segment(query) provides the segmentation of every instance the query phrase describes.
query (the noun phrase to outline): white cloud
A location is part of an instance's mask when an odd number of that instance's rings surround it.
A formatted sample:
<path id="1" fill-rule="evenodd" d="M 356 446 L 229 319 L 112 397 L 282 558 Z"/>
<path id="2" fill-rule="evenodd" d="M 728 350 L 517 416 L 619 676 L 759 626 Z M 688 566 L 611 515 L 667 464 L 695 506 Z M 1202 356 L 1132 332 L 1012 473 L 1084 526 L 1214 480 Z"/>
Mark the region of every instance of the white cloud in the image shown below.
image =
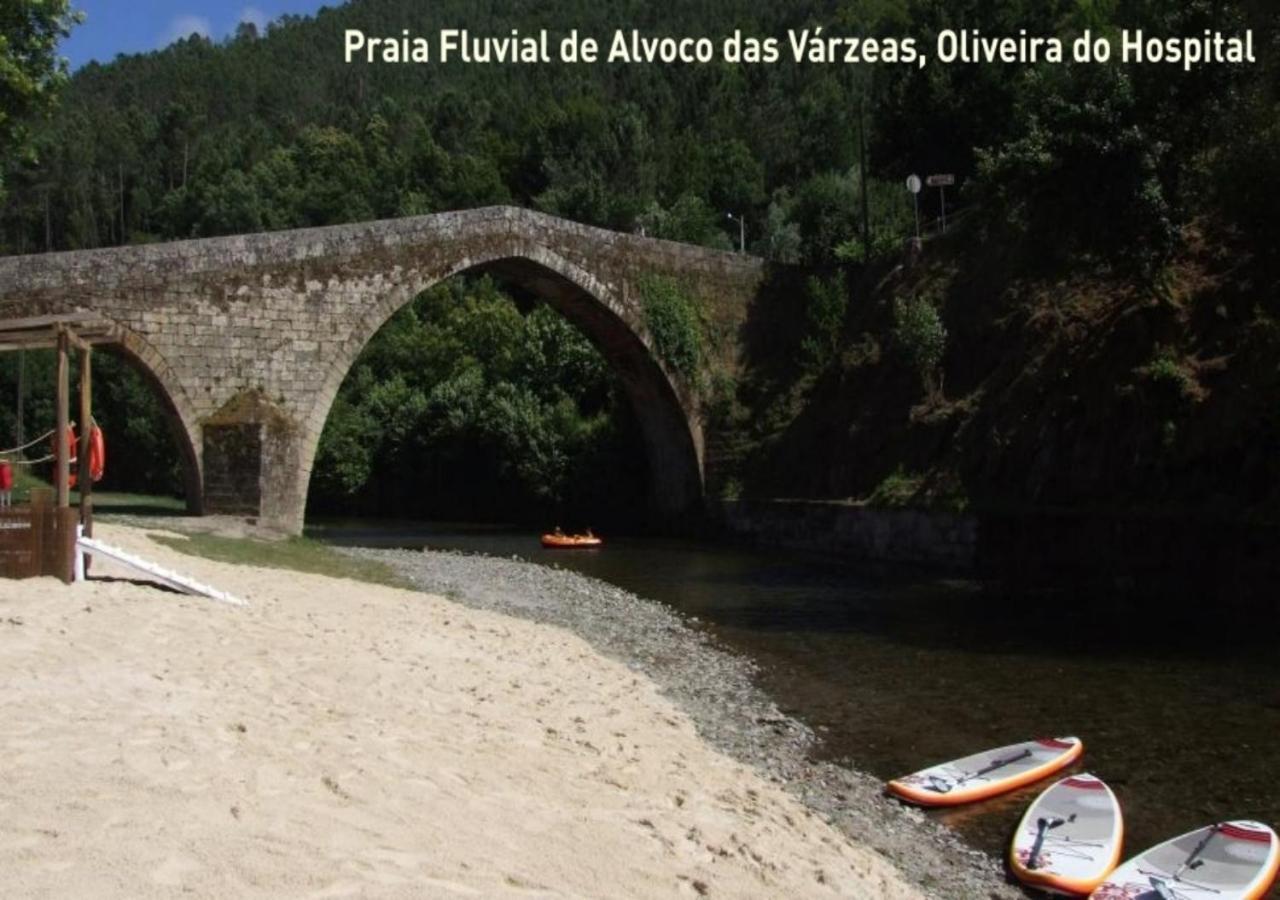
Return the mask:
<path id="1" fill-rule="evenodd" d="M 212 36 L 212 29 L 210 21 L 204 17 L 193 15 L 180 15 L 172 20 L 161 41 L 160 46 L 164 47 L 195 34 L 208 38 Z"/>
<path id="2" fill-rule="evenodd" d="M 238 19 L 238 23 L 251 23 L 256 27 L 259 34 L 265 34 L 269 18 L 264 12 L 256 7 L 250 6 L 243 9 L 240 14 Z"/>

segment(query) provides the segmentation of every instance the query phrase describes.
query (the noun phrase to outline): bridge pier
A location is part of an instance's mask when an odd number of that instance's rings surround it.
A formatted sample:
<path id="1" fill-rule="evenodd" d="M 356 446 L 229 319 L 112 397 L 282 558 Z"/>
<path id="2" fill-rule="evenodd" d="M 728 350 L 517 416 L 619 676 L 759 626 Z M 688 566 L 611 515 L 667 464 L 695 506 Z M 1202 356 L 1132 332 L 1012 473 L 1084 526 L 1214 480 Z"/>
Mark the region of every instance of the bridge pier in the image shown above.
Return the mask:
<path id="1" fill-rule="evenodd" d="M 294 534 L 301 533 L 305 508 L 305 483 L 299 488 L 302 448 L 298 428 L 286 412 L 258 391 L 246 391 L 233 398 L 205 421 L 202 427 L 203 487 L 203 509 L 205 513 L 253 518 L 264 525 Z"/>

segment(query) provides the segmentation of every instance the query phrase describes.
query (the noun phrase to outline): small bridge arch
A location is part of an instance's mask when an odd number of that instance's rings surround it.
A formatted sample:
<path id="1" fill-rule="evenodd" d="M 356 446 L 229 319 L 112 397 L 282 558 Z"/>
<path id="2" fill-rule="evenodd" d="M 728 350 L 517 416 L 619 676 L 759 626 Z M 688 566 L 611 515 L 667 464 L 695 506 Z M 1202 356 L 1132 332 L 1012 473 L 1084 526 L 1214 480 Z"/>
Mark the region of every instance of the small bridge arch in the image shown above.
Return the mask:
<path id="1" fill-rule="evenodd" d="M 179 451 L 188 511 L 197 515 L 203 513 L 203 495 L 200 460 L 200 430 L 198 414 L 180 381 L 172 377 L 173 371 L 169 363 L 147 339 L 120 323 L 115 323 L 106 346 L 125 358 L 147 383 L 155 396 L 159 398 L 171 435 Z"/>
<path id="2" fill-rule="evenodd" d="M 79 312 L 16 318 L 0 315 L 5 332 L 0 338 L 0 349 L 52 349 L 57 345 L 56 328 L 64 326 L 84 344 L 113 352 L 139 374 L 159 400 L 165 423 L 178 450 L 185 485 L 189 511 L 199 515 L 201 498 L 199 448 L 199 425 L 194 408 L 179 383 L 172 379 L 170 366 L 158 350 L 144 337 L 119 323 L 96 314 Z M 22 336 L 20 340 L 9 344 L 9 337 L 15 333 Z M 46 422 L 35 425 L 38 431 L 54 423 Z"/>
<path id="3" fill-rule="evenodd" d="M 723 333 L 734 332 L 763 278 L 762 263 L 750 257 L 601 230 L 521 209 L 501 207 L 380 222 L 102 250 L 0 259 L 0 317 L 91 312 L 117 324 L 121 345 L 151 377 L 183 432 L 193 509 L 253 516 L 290 532 L 301 530 L 310 475 L 321 432 L 340 385 L 362 349 L 391 315 L 428 287 L 462 273 L 487 270 L 536 294 L 584 332 L 617 371 L 641 425 L 650 470 L 652 505 L 669 518 L 694 510 L 701 501 L 703 448 L 702 419 L 697 393 L 653 352 L 639 293 L 639 280 L 651 274 L 674 278 L 705 304 L 704 317 Z"/>

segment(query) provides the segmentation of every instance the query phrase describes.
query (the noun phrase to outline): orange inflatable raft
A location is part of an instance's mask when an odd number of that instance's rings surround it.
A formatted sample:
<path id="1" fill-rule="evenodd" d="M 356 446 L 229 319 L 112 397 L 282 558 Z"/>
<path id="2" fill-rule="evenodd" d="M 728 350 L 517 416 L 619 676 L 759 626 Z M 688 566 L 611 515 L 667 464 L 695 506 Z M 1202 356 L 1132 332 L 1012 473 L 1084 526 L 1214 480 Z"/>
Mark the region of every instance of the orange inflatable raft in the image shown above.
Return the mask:
<path id="1" fill-rule="evenodd" d="M 546 533 L 541 536 L 541 543 L 544 548 L 551 549 L 590 549 L 603 547 L 603 540 L 593 534 L 579 535 L 569 535 L 554 533 Z"/>

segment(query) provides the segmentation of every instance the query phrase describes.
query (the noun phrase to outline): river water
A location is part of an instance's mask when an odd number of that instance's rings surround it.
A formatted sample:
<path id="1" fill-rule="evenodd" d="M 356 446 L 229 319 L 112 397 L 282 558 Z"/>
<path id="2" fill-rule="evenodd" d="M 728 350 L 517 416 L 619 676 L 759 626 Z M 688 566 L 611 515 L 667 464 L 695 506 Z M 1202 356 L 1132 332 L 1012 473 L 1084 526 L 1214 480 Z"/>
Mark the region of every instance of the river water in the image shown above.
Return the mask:
<path id="1" fill-rule="evenodd" d="M 1213 609 L 1159 615 L 1125 612 L 1077 599 L 993 596 L 971 583 L 904 571 L 887 572 L 816 556 L 664 539 L 617 539 L 598 551 L 545 551 L 535 535 L 498 528 L 361 522 L 319 524 L 309 529 L 310 536 L 347 546 L 465 551 L 558 565 L 609 582 L 693 616 L 725 645 L 761 664 L 760 685 L 789 713 L 814 728 L 820 739 L 814 755 L 888 778 L 987 748 L 1046 735 L 1077 735 L 1087 747 L 1079 770 L 1094 772 L 1112 785 L 1125 809 L 1127 850 L 1134 851 L 1212 821 L 1245 817 L 1280 824 L 1280 664 L 1274 632 L 1218 619 Z M 934 814 L 978 847 L 1002 855 L 1026 805 L 1043 784 L 1011 796 Z"/>

